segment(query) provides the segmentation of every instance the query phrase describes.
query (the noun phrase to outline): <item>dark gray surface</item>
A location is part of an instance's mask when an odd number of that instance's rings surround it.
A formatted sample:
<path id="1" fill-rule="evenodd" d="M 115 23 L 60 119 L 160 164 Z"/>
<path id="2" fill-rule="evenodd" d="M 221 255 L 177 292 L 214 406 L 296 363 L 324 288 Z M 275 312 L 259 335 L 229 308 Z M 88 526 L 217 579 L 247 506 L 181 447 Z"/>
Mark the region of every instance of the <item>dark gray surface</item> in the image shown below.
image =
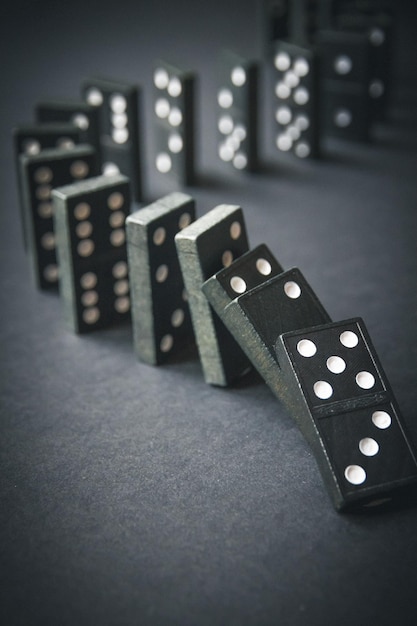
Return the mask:
<path id="1" fill-rule="evenodd" d="M 214 88 L 218 47 L 241 45 L 242 52 L 257 52 L 260 42 L 255 27 L 255 1 L 98 3 L 58 3 L 45 1 L 2 3 L 0 39 L 8 46 L 2 73 L 0 257 L 2 281 L 1 384 L 1 623 L 7 625 L 231 625 L 416 624 L 417 508 L 368 515 L 337 515 L 325 492 L 313 458 L 300 433 L 268 389 L 255 375 L 229 390 L 205 386 L 195 351 L 191 350 L 178 362 L 159 368 L 139 364 L 134 358 L 130 326 L 78 337 L 66 331 L 58 298 L 34 290 L 21 243 L 11 145 L 11 126 L 31 120 L 33 103 L 47 96 L 77 97 L 80 80 L 91 73 L 141 82 L 146 87 L 145 108 L 147 127 L 151 118 L 151 71 L 154 57 L 186 63 L 200 73 L 199 148 L 203 186 L 186 190 L 196 197 L 199 216 L 221 202 L 242 205 L 252 246 L 265 241 L 285 267 L 299 266 L 335 320 L 361 315 L 365 320 L 402 409 L 413 440 L 417 443 L 416 386 L 417 360 L 416 231 L 416 98 L 405 79 L 412 77 L 414 23 L 407 2 L 400 13 L 401 36 L 394 64 L 400 75 L 391 125 L 379 126 L 373 146 L 331 144 L 331 159 L 322 163 L 274 162 L 257 176 L 227 176 L 216 161 Z M 153 199 L 165 191 L 154 177 L 147 178 L 148 195 Z M 145 138 L 148 155 L 153 141 L 148 129 Z"/>

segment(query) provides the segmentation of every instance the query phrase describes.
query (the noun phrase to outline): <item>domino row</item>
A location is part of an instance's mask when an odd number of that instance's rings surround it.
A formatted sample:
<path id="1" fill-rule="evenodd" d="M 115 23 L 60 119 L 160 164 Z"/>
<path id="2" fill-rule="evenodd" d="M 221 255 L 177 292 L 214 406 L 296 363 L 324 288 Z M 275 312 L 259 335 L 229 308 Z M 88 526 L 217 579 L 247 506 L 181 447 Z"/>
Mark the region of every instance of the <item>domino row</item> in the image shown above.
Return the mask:
<path id="1" fill-rule="evenodd" d="M 324 138 L 335 136 L 357 140 L 368 140 L 373 120 L 383 118 L 389 92 L 389 60 L 392 23 L 375 17 L 359 24 L 356 29 L 341 28 L 345 22 L 338 22 L 339 29 L 316 30 L 313 42 L 297 36 L 297 28 L 290 39 L 272 38 L 268 45 L 269 90 L 275 126 L 274 145 L 279 152 L 291 152 L 301 159 L 320 156 Z M 95 174 L 113 175 L 120 172 L 130 178 L 134 201 L 143 201 L 142 160 L 143 133 L 140 106 L 140 88 L 124 81 L 92 78 L 84 80 L 81 86 L 82 101 L 50 100 L 38 103 L 35 108 L 35 123 L 15 129 L 15 155 L 17 163 L 21 154 L 33 156 L 46 149 L 68 149 L 79 143 L 88 144 L 96 149 Z M 196 75 L 159 60 L 153 75 L 154 96 L 153 111 L 155 151 L 151 161 L 156 172 L 176 185 L 190 185 L 196 182 L 194 86 Z M 224 165 L 235 170 L 257 171 L 259 165 L 258 103 L 260 94 L 259 74 L 260 63 L 231 52 L 223 52 L 217 92 L 217 108 L 218 156 Z"/>
<path id="2" fill-rule="evenodd" d="M 238 206 L 220 205 L 196 220 L 194 200 L 186 194 L 175 192 L 130 215 L 129 179 L 119 175 L 95 177 L 53 189 L 54 219 L 60 278 L 60 288 L 66 320 L 75 332 L 84 333 L 132 317 L 134 348 L 139 359 L 150 364 L 161 364 L 195 338 L 205 380 L 212 385 L 227 386 L 254 366 L 291 414 L 311 446 L 334 505 L 337 509 L 366 508 L 408 497 L 417 484 L 417 460 L 397 403 L 362 320 L 358 318 L 333 323 L 301 272 L 296 268 L 285 271 L 264 244 L 250 250 L 242 209 Z M 51 181 L 51 173 L 39 157 L 32 157 L 31 170 L 39 188 Z M 80 173 L 86 170 L 88 148 L 78 147 L 77 161 L 67 162 L 65 166 Z"/>

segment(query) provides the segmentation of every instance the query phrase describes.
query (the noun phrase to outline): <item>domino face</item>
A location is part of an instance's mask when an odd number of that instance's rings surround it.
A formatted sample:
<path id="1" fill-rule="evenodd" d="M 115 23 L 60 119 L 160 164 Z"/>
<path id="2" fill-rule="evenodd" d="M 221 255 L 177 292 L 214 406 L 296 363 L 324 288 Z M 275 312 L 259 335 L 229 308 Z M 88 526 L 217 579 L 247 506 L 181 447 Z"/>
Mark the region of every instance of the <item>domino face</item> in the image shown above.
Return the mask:
<path id="1" fill-rule="evenodd" d="M 391 75 L 390 75 L 393 32 L 393 17 L 386 13 L 375 13 L 368 15 L 357 13 L 339 15 L 337 21 L 338 28 L 365 33 L 370 43 L 370 77 L 369 90 L 371 113 L 372 119 L 380 120 L 385 118 L 389 98 L 391 83 Z"/>
<path id="2" fill-rule="evenodd" d="M 280 152 L 291 152 L 300 158 L 317 157 L 320 153 L 320 127 L 318 77 L 318 67 L 316 55 L 311 49 L 284 42 L 277 42 L 274 47 L 273 60 L 273 66 L 275 101 L 275 120 L 277 125 L 276 146 Z"/>
<path id="3" fill-rule="evenodd" d="M 75 102 L 63 100 L 52 100 L 38 103 L 35 107 L 35 116 L 38 123 L 70 123 L 79 129 L 80 141 L 94 147 L 99 155 L 99 120 L 97 111 L 90 105 L 83 102 Z"/>
<path id="4" fill-rule="evenodd" d="M 119 173 L 125 175 L 130 179 L 133 197 L 137 201 L 141 201 L 143 195 L 142 191 L 139 118 L 140 114 L 140 91 L 138 87 L 129 83 L 97 78 L 83 80 L 82 87 L 82 94 L 88 104 L 97 110 L 99 118 L 99 138 L 102 167 L 102 174 L 110 176 Z"/>
<path id="5" fill-rule="evenodd" d="M 397 493 L 402 495 L 407 488 L 415 488 L 417 481 L 417 465 L 415 453 L 407 437 L 398 406 L 364 324 L 360 318 L 348 320 L 282 335 L 277 344 L 277 356 L 287 383 L 286 402 L 313 449 L 324 479 L 337 509 L 379 505 L 382 501 L 395 500 Z"/>
<path id="6" fill-rule="evenodd" d="M 112 177 L 100 176 L 78 183 L 57 188 L 53 192 L 55 212 L 55 224 L 60 275 L 60 291 L 64 306 L 65 318 L 73 332 L 84 333 L 130 319 L 130 300 L 125 229 L 125 220 L 130 210 L 130 194 L 129 181 L 126 176 L 116 175 Z"/>
<path id="7" fill-rule="evenodd" d="M 265 244 L 261 244 L 255 248 L 241 255 L 229 265 L 219 271 L 204 283 L 203 289 L 215 310 L 222 309 L 241 294 L 248 292 L 273 277 L 283 272 L 283 268 Z"/>
<path id="8" fill-rule="evenodd" d="M 260 374 L 278 397 L 281 396 L 283 383 L 280 371 L 280 364 L 276 361 L 275 344 L 280 334 L 295 329 L 329 322 L 330 318 L 301 272 L 296 268 L 283 272 L 279 264 L 264 245 L 244 255 L 224 271 L 219 272 L 204 283 L 203 290 L 215 310 Z"/>
<path id="9" fill-rule="evenodd" d="M 359 141 L 365 141 L 369 140 L 371 120 L 371 104 L 370 95 L 371 69 L 370 46 L 368 38 L 365 34 L 337 31 L 321 31 L 317 36 L 317 42 L 320 50 L 321 70 L 321 97 L 324 104 L 323 109 L 322 126 L 325 134 L 342 138 Z"/>
<path id="10" fill-rule="evenodd" d="M 217 93 L 218 115 L 217 123 L 219 136 L 218 154 L 223 163 L 228 163 L 238 170 L 256 171 L 258 164 L 258 148 L 257 144 L 258 126 L 257 122 L 258 70 L 256 63 L 247 60 L 231 52 L 224 51 L 222 55 L 220 77 L 220 87 Z"/>
<path id="11" fill-rule="evenodd" d="M 134 213 L 127 218 L 126 225 L 131 286 L 133 336 L 135 352 L 140 360 L 155 365 L 162 363 L 193 340 L 192 323 L 174 239 L 176 234 L 195 220 L 195 203 L 191 197 L 179 192 L 175 192 Z"/>
<path id="12" fill-rule="evenodd" d="M 221 321 L 214 313 L 201 289 L 204 282 L 218 270 L 227 265 L 248 250 L 248 243 L 242 208 L 231 205 L 219 205 L 176 235 L 175 240 L 182 273 L 189 300 L 193 326 L 205 379 L 208 384 L 225 386 L 248 370 L 249 364 L 243 353 Z"/>
<path id="13" fill-rule="evenodd" d="M 155 167 L 159 173 L 183 185 L 192 185 L 195 179 L 194 150 L 194 75 L 174 67 L 160 60 L 156 65 L 153 76 L 154 96 L 154 123 L 156 152 L 155 157 Z"/>
<path id="14" fill-rule="evenodd" d="M 34 156 L 23 155 L 20 157 L 24 212 L 29 256 L 36 286 L 41 289 L 58 289 L 58 268 L 56 256 L 56 246 L 53 219 L 52 189 L 56 187 L 76 181 L 81 181 L 98 173 L 98 167 L 95 150 L 90 146 L 81 145 L 68 149 L 55 149 L 45 150 Z"/>
<path id="15" fill-rule="evenodd" d="M 65 124 L 51 123 L 49 124 L 40 124 L 19 126 L 13 130 L 13 140 L 19 204 L 23 234 L 24 245 L 27 249 L 27 237 L 25 219 L 25 215 L 23 207 L 23 197 L 20 164 L 20 155 L 34 156 L 38 154 L 43 150 L 51 148 L 70 149 L 80 142 L 80 131 L 69 123 Z"/>

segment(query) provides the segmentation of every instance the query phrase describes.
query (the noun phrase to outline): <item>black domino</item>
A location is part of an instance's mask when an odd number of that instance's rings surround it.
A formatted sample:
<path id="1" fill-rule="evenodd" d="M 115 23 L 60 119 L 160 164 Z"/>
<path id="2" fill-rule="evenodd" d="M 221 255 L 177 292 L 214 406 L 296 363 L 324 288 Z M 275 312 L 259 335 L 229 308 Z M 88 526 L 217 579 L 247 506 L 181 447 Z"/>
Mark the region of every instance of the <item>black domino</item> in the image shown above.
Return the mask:
<path id="1" fill-rule="evenodd" d="M 300 46 L 295 44 L 280 41 L 275 43 L 273 54 L 274 115 L 277 126 L 275 141 L 276 148 L 281 152 L 291 152 L 300 158 L 317 157 L 320 153 L 320 128 L 318 66 L 317 56 L 313 49 Z"/>
<path id="2" fill-rule="evenodd" d="M 194 95 L 195 75 L 160 60 L 156 65 L 153 76 L 154 102 L 155 168 L 159 174 L 180 185 L 192 185 L 195 180 L 195 148 Z"/>
<path id="3" fill-rule="evenodd" d="M 235 259 L 247 251 L 248 242 L 242 208 L 232 205 L 219 205 L 177 234 L 175 238 L 180 264 L 189 301 L 194 331 L 204 375 L 206 382 L 213 385 L 226 386 L 249 369 L 249 363 L 241 349 L 210 306 L 202 290 L 203 283 L 218 270 L 229 265 Z"/>
<path id="4" fill-rule="evenodd" d="M 279 364 L 276 359 L 275 344 L 279 335 L 288 331 L 329 322 L 330 318 L 309 284 L 297 268 L 283 272 L 281 267 L 266 246 L 260 246 L 248 252 L 226 269 L 218 272 L 204 283 L 203 290 L 209 301 L 223 322 L 235 338 L 249 359 L 277 396 L 280 397 L 282 384 Z"/>
<path id="5" fill-rule="evenodd" d="M 180 192 L 174 192 L 160 199 L 154 203 L 131 214 L 126 221 L 129 267 L 131 283 L 132 316 L 134 349 L 139 359 L 150 364 L 161 364 L 194 340 L 191 319 L 183 279 L 180 268 L 174 239 L 175 235 L 195 220 L 195 203 L 191 197 Z"/>
<path id="6" fill-rule="evenodd" d="M 79 129 L 81 143 L 91 144 L 96 150 L 99 157 L 99 119 L 97 109 L 82 101 L 62 100 L 61 99 L 44 101 L 37 103 L 35 107 L 35 116 L 38 123 L 70 123 Z"/>
<path id="7" fill-rule="evenodd" d="M 56 187 L 97 175 L 98 171 L 98 165 L 95 151 L 93 147 L 82 144 L 69 149 L 53 149 L 45 150 L 35 155 L 22 155 L 20 159 L 23 203 L 24 219 L 27 238 L 28 252 L 35 284 L 39 289 L 58 289 L 58 272 L 53 216 L 52 189 Z"/>
<path id="8" fill-rule="evenodd" d="M 20 155 L 33 156 L 39 154 L 42 150 L 53 148 L 70 149 L 81 142 L 80 134 L 80 130 L 70 123 L 49 123 L 45 124 L 38 124 L 22 125 L 13 129 L 13 137 L 15 164 L 19 204 L 25 249 L 27 246 L 27 239 L 23 201 L 20 161 Z"/>
<path id="9" fill-rule="evenodd" d="M 359 12 L 337 15 L 337 25 L 339 29 L 357 32 L 365 33 L 370 43 L 370 76 L 369 91 L 372 120 L 382 120 L 386 117 L 390 96 L 392 78 L 391 74 L 392 62 L 391 64 L 394 23 L 393 16 L 384 10 L 382 13 L 375 11 L 365 15 Z"/>
<path id="10" fill-rule="evenodd" d="M 60 292 L 64 308 L 64 317 L 69 327 L 76 333 L 85 333 L 130 319 L 130 301 L 125 228 L 125 220 L 130 211 L 130 196 L 129 179 L 121 174 L 113 176 L 100 176 L 70 185 L 59 187 L 53 191 L 55 214 L 55 227 L 60 275 Z"/>
<path id="11" fill-rule="evenodd" d="M 371 51 L 368 37 L 363 33 L 336 31 L 322 31 L 317 34 L 316 40 L 320 53 L 320 60 L 322 115 L 321 123 L 324 135 L 357 141 L 369 141 L 372 118 L 370 90 L 371 76 Z"/>
<path id="12" fill-rule="evenodd" d="M 325 482 L 336 508 L 340 510 L 358 507 L 370 508 L 403 496 L 417 485 L 417 465 L 415 452 L 406 432 L 399 408 L 363 321 L 358 318 L 343 321 L 283 334 L 277 342 L 276 353 L 284 383 L 281 397 L 312 447 Z"/>
<path id="13" fill-rule="evenodd" d="M 219 88 L 217 94 L 218 116 L 217 120 L 218 132 L 218 154 L 223 163 L 228 163 L 236 170 L 242 170 L 255 171 L 258 166 L 258 67 L 256 63 L 229 51 L 224 51 L 221 57 L 221 63 L 219 75 Z"/>
<path id="14" fill-rule="evenodd" d="M 130 179 L 133 199 L 139 202 L 143 199 L 143 189 L 141 169 L 141 142 L 140 115 L 141 95 L 139 87 L 128 82 L 97 78 L 91 78 L 83 81 L 82 86 L 82 94 L 88 104 L 97 110 L 99 117 L 100 149 L 103 175 L 113 175 L 119 173 L 125 175 Z"/>

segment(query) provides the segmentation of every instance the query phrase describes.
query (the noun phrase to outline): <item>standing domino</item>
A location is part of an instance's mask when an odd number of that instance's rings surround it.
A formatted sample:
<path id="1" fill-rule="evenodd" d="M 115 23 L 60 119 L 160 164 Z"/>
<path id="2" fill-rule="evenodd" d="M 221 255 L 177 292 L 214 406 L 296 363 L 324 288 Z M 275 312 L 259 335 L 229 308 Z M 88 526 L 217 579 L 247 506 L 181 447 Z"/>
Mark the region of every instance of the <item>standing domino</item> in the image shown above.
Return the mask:
<path id="1" fill-rule="evenodd" d="M 112 175 L 120 173 L 130 178 L 133 199 L 140 202 L 143 196 L 141 173 L 140 136 L 140 89 L 135 85 L 125 82 L 96 78 L 83 80 L 82 87 L 82 93 L 88 104 L 97 110 L 99 118 L 100 148 L 103 175 Z"/>
<path id="2" fill-rule="evenodd" d="M 244 373 L 249 368 L 249 363 L 239 347 L 219 318 L 215 315 L 202 290 L 203 283 L 219 269 L 228 265 L 248 249 L 248 243 L 242 208 L 231 205 L 219 205 L 176 235 L 175 240 L 185 285 L 188 295 L 193 325 L 204 376 L 207 383 L 221 386 L 225 386 Z"/>
<path id="3" fill-rule="evenodd" d="M 81 145 L 68 149 L 49 149 L 34 155 L 24 155 L 20 157 L 24 219 L 29 256 L 36 286 L 41 289 L 58 289 L 58 268 L 56 256 L 56 248 L 53 218 L 52 189 L 75 181 L 79 181 L 97 174 L 98 167 L 95 150 L 90 146 Z"/>
<path id="4" fill-rule="evenodd" d="M 190 314 L 174 240 L 175 234 L 190 224 L 195 218 L 194 200 L 189 196 L 179 192 L 175 192 L 162 198 L 156 202 L 128 216 L 126 225 L 131 286 L 133 337 L 135 351 L 139 359 L 150 364 L 160 364 L 192 340 L 193 336 Z"/>
<path id="5" fill-rule="evenodd" d="M 19 204 L 25 249 L 27 246 L 27 238 L 24 209 L 23 206 L 23 195 L 20 164 L 20 155 L 34 156 L 38 154 L 43 150 L 50 148 L 54 148 L 69 149 L 80 143 L 80 130 L 70 123 L 47 123 L 45 124 L 39 124 L 23 125 L 18 127 L 13 130 L 13 137 L 15 162 Z"/>
<path id="6" fill-rule="evenodd" d="M 60 291 L 64 306 L 64 316 L 69 326 L 74 332 L 85 333 L 130 318 L 130 305 L 125 229 L 125 220 L 130 210 L 130 196 L 129 181 L 125 176 L 116 175 L 111 177 L 101 176 L 74 184 L 58 188 L 53 191 L 55 214 L 55 226 L 60 274 Z"/>
<path id="7" fill-rule="evenodd" d="M 231 52 L 225 51 L 222 55 L 220 82 L 220 87 L 217 93 L 218 115 L 218 128 L 219 136 L 218 153 L 221 160 L 232 165 L 237 170 L 256 171 L 258 164 L 258 147 L 257 143 L 258 133 L 258 68 L 256 63 L 247 60 Z"/>
<path id="8" fill-rule="evenodd" d="M 274 75 L 274 89 L 276 101 L 275 118 L 278 128 L 276 139 L 276 146 L 279 151 L 286 152 L 290 151 L 300 158 L 320 156 L 320 126 L 319 103 L 318 67 L 316 55 L 312 49 L 280 41 L 275 44 L 273 57 Z"/>
<path id="9" fill-rule="evenodd" d="M 156 171 L 181 185 L 192 185 L 195 180 L 194 143 L 194 88 L 195 78 L 193 74 L 179 69 L 161 61 L 156 66 L 153 77 L 154 90 L 155 138 L 156 149 L 155 162 Z"/>

